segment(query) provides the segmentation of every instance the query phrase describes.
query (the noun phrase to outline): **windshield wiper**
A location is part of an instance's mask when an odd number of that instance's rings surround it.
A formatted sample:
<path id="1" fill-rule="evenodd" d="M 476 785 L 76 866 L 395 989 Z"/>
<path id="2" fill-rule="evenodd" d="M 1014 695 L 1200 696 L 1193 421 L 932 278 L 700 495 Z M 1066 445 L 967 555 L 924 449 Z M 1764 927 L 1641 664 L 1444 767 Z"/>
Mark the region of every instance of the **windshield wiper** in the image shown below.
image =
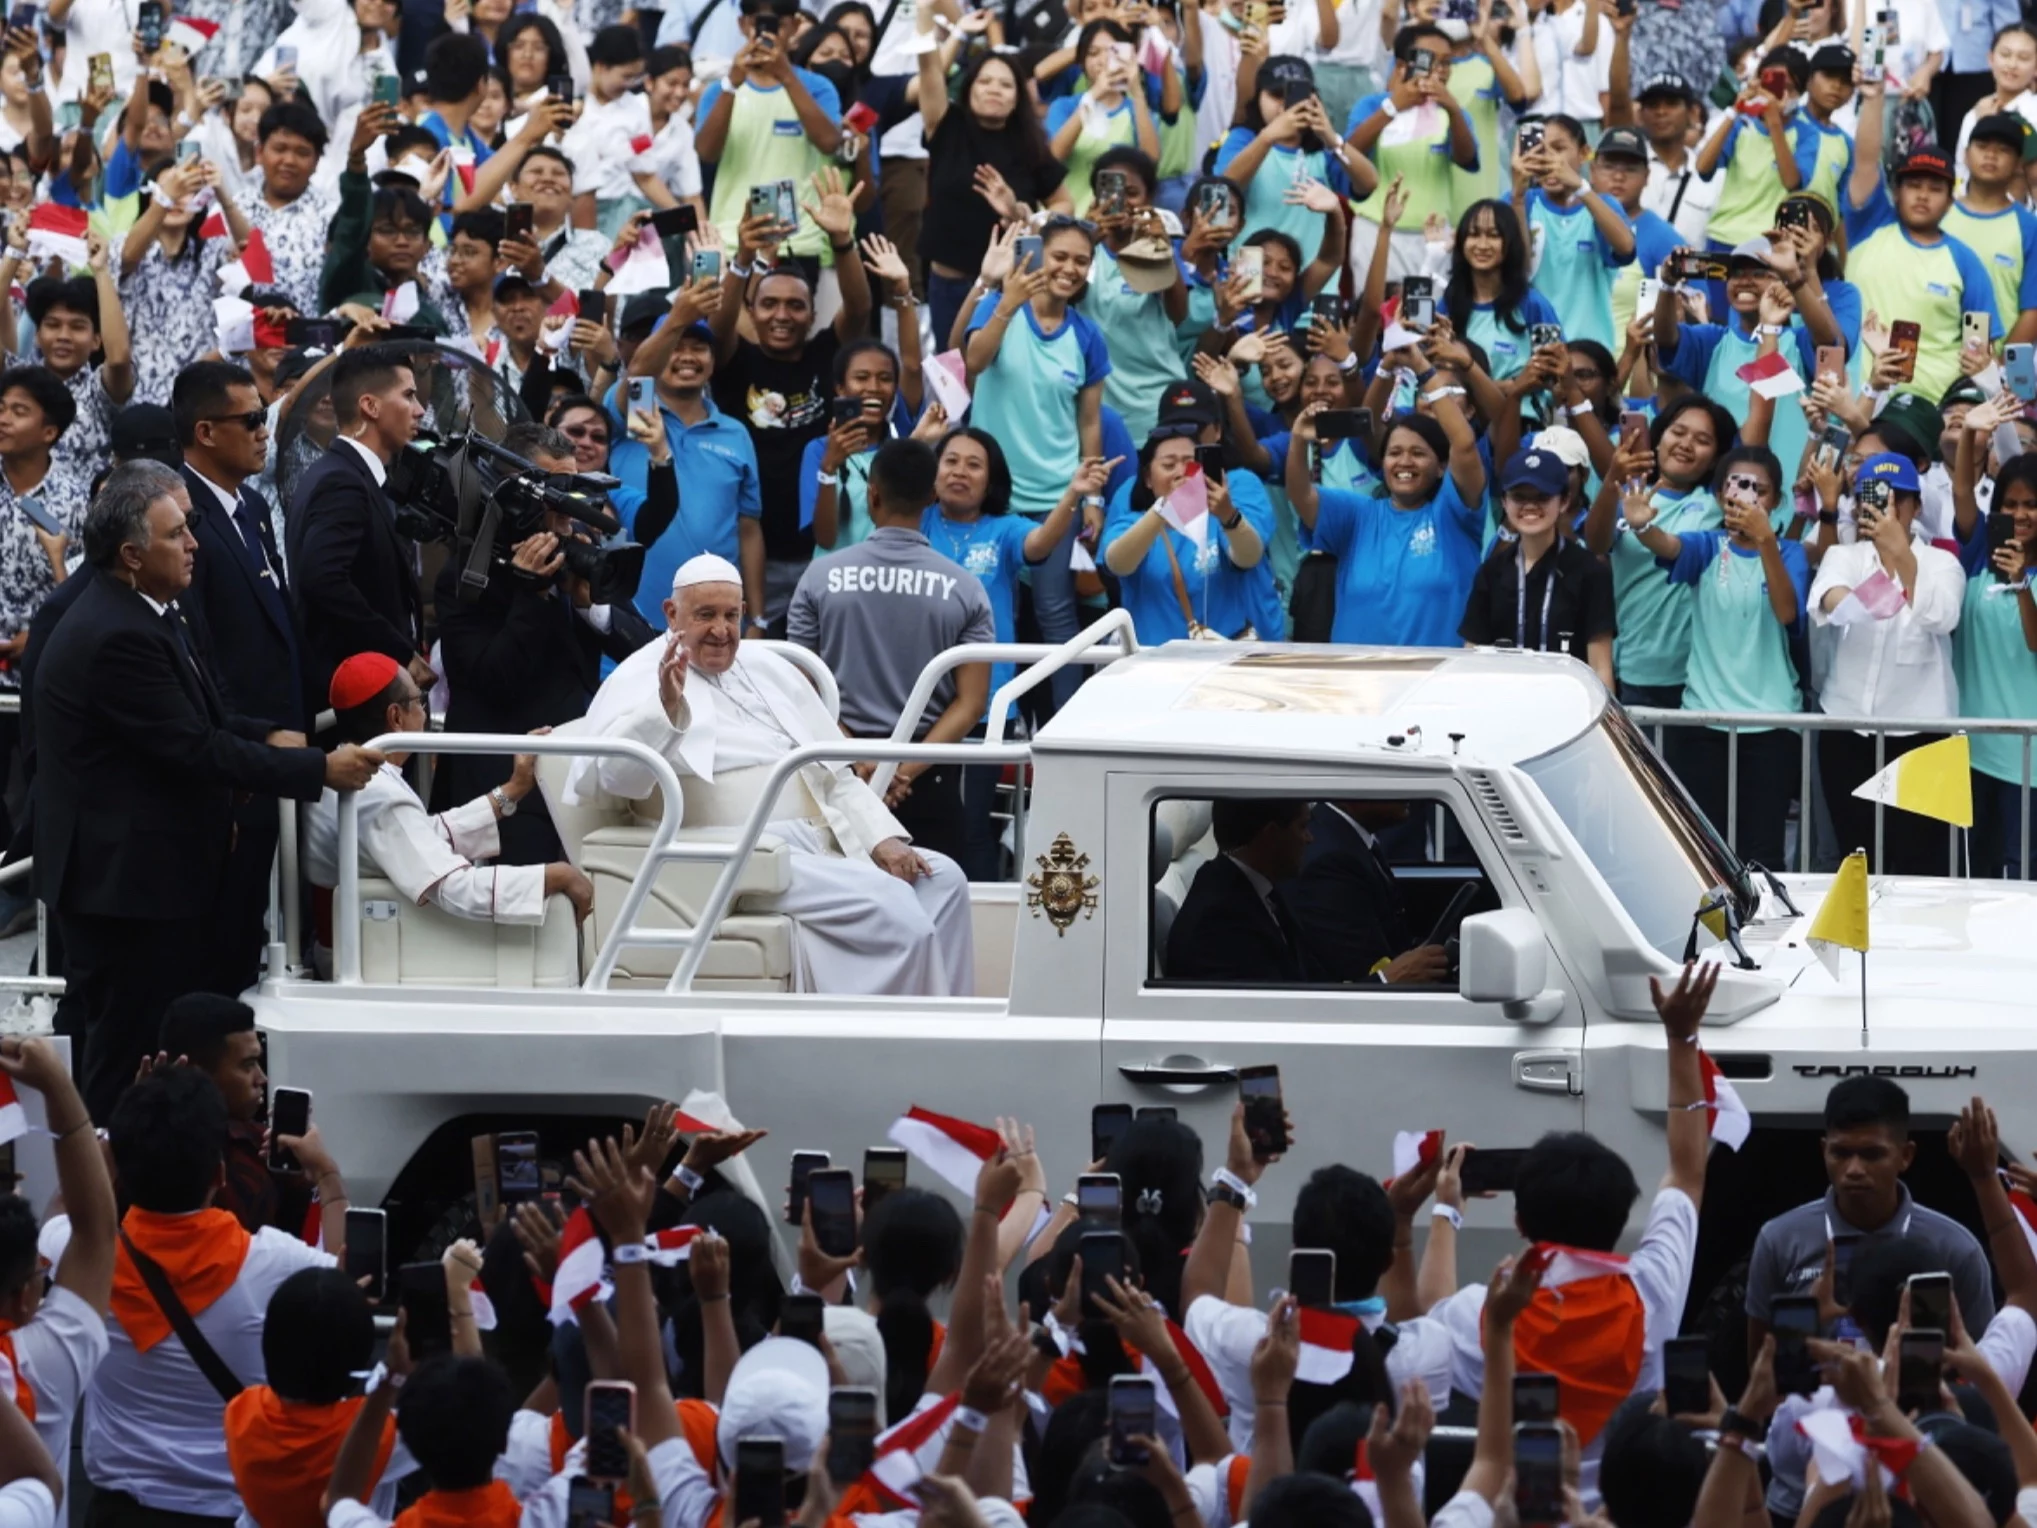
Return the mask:
<path id="1" fill-rule="evenodd" d="M 1758 861 L 1749 860 L 1744 862 L 1745 868 L 1760 875 L 1770 890 L 1779 898 L 1789 915 L 1793 917 L 1802 917 L 1801 911 L 1796 905 L 1778 876 Z"/>

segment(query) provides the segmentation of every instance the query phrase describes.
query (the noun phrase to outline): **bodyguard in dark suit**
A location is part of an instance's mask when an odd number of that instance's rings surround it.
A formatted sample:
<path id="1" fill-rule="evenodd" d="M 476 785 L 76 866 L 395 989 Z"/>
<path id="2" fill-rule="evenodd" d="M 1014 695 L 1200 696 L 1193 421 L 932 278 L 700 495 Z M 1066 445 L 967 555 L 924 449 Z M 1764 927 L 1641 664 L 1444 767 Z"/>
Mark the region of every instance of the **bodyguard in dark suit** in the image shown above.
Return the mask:
<path id="1" fill-rule="evenodd" d="M 388 465 L 413 437 L 423 413 L 407 352 L 395 346 L 370 346 L 344 352 L 333 367 L 332 394 L 340 435 L 298 481 L 286 518 L 286 542 L 304 662 L 306 711 L 315 714 L 329 688 L 332 671 L 346 658 L 362 651 L 382 652 L 404 664 L 421 687 L 428 689 L 435 680 L 426 657 L 415 544 L 398 532 L 384 488 Z"/>
<path id="2" fill-rule="evenodd" d="M 178 602 L 221 684 L 225 703 L 238 712 L 292 731 L 307 732 L 300 653 L 282 559 L 278 552 L 268 503 L 250 484 L 262 472 L 268 444 L 267 414 L 250 373 L 226 362 L 196 362 L 178 375 L 171 398 L 198 547 L 191 585 Z M 235 802 L 236 835 L 220 917 L 216 922 L 214 982 L 223 991 L 242 991 L 259 978 L 271 873 L 278 836 L 277 804 L 267 797 L 250 796 Z"/>
<path id="3" fill-rule="evenodd" d="M 603 656 L 620 660 L 652 640 L 654 633 L 630 600 L 618 601 L 597 612 L 589 606 L 586 586 L 562 567 L 561 541 L 575 533 L 575 521 L 553 514 L 548 528 L 518 544 L 512 568 L 494 572 L 486 589 L 470 602 L 461 602 L 458 565 L 449 560 L 434 586 L 443 665 L 451 699 L 445 722 L 447 732 L 523 733 L 582 717 L 600 683 Z M 511 778 L 513 757 L 446 755 L 437 762 L 431 806 L 439 812 L 475 799 Z M 533 792 L 499 826 L 503 864 L 543 864 L 565 858 L 540 796 Z M 577 471 L 572 441 L 547 426 L 530 422 L 513 425 L 502 441 L 505 448 L 546 472 Z"/>
<path id="4" fill-rule="evenodd" d="M 1199 869 L 1168 936 L 1165 976 L 1171 980 L 1264 984 L 1321 980 L 1303 929 L 1288 906 L 1279 885 L 1299 873 L 1309 842 L 1310 810 L 1308 802 L 1267 798 L 1215 801 L 1212 805 L 1212 827 L 1219 854 Z"/>
<path id="5" fill-rule="evenodd" d="M 1351 800 L 1316 803 L 1311 816 L 1311 839 L 1300 874 L 1286 889 L 1286 898 L 1327 981 L 1435 984 L 1448 979 L 1447 956 L 1441 945 L 1416 946 L 1397 881 L 1375 835 L 1407 820 L 1411 805 L 1405 801 Z"/>
<path id="6" fill-rule="evenodd" d="M 172 603 L 189 585 L 197 545 L 173 493 L 181 486 L 177 472 L 144 460 L 116 468 L 87 513 L 85 555 L 98 571 L 51 636 L 39 662 L 33 696 L 38 756 L 33 816 L 35 892 L 60 913 L 67 941 L 67 1028 L 86 1035 L 82 1086 L 90 1106 L 105 1118 L 154 1042 L 164 1008 L 173 997 L 204 985 L 208 926 L 218 916 L 233 832 L 233 792 L 315 801 L 326 784 L 355 789 L 370 779 L 380 757 L 351 746 L 326 757 L 297 735 L 228 711 Z"/>

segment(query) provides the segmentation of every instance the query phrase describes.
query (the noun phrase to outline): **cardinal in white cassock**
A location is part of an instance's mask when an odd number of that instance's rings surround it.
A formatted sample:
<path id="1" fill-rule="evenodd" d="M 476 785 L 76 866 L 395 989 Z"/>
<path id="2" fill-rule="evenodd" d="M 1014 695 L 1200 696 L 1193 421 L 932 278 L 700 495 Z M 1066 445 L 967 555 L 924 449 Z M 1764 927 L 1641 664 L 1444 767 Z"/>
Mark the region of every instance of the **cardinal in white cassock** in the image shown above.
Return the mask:
<path id="1" fill-rule="evenodd" d="M 813 763 L 794 774 L 771 811 L 767 831 L 793 850 L 790 886 L 783 892 L 751 903 L 793 919 L 796 988 L 842 994 L 972 995 L 973 943 L 968 882 L 951 858 L 916 848 L 877 794 L 844 763 Z M 684 827 L 739 827 L 747 821 L 773 765 L 795 747 L 842 738 L 809 681 L 795 666 L 766 648 L 742 646 L 743 600 L 740 572 L 728 560 L 705 553 L 680 566 L 664 608 L 671 636 L 633 653 L 604 681 L 586 717 L 587 733 L 645 743 L 668 760 L 682 778 Z M 657 789 L 651 773 L 634 760 L 581 758 L 571 770 L 565 795 L 574 803 L 599 792 L 642 801 Z"/>

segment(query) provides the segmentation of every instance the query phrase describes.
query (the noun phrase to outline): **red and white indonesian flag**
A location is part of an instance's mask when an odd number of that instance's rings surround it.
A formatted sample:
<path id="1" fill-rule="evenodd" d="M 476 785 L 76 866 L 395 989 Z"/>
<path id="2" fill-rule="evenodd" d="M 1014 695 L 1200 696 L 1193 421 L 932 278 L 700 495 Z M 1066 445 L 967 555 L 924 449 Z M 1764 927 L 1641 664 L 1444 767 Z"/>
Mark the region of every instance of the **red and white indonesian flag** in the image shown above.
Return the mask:
<path id="1" fill-rule="evenodd" d="M 222 356 L 242 355 L 255 348 L 255 310 L 246 300 L 236 295 L 223 295 L 212 300 L 215 319 L 215 347 Z"/>
<path id="2" fill-rule="evenodd" d="M 1208 484 L 1197 464 L 1191 464 L 1183 477 L 1169 493 L 1154 505 L 1168 523 L 1183 534 L 1198 548 L 1204 547 L 1208 538 Z"/>
<path id="3" fill-rule="evenodd" d="M 872 1464 L 864 1479 L 885 1499 L 914 1509 L 920 1505 L 917 1490 L 919 1481 L 936 1466 L 961 1397 L 958 1392 L 927 1406 L 879 1435 Z"/>
<path id="4" fill-rule="evenodd" d="M 960 421 L 970 407 L 971 397 L 966 375 L 966 362 L 961 350 L 949 350 L 936 355 L 927 361 L 923 369 L 924 379 L 945 411 L 950 425 Z"/>
<path id="5" fill-rule="evenodd" d="M 1920 1448 L 1916 1441 L 1867 1436 L 1862 1419 L 1850 1412 L 1835 1407 L 1809 1412 L 1796 1421 L 1797 1431 L 1810 1442 L 1821 1481 L 1849 1480 L 1857 1487 L 1865 1484 L 1868 1459 L 1872 1456 L 1883 1470 L 1883 1483 L 1897 1496 L 1907 1499 L 1907 1485 L 1903 1478 Z"/>
<path id="6" fill-rule="evenodd" d="M 1229 1404 L 1213 1371 L 1201 1352 L 1174 1321 L 1167 1319 L 1166 1329 L 1177 1354 L 1187 1366 L 1192 1378 L 1221 1419 L 1229 1415 Z M 1141 1355 L 1141 1372 L 1153 1380 L 1158 1404 L 1167 1415 L 1179 1420 L 1178 1407 L 1162 1376 L 1160 1368 L 1149 1356 Z"/>
<path id="7" fill-rule="evenodd" d="M 1398 1131 L 1394 1137 L 1392 1159 L 1392 1176 L 1386 1181 L 1390 1182 L 1437 1160 L 1443 1149 L 1445 1131 L 1438 1129 L 1423 1131 Z"/>
<path id="8" fill-rule="evenodd" d="M 10 1141 L 25 1133 L 30 1125 L 26 1110 L 19 1098 L 10 1077 L 0 1072 L 0 1143 Z"/>
<path id="9" fill-rule="evenodd" d="M 270 287 L 274 284 L 274 264 L 263 234 L 258 228 L 252 231 L 237 260 L 221 267 L 218 274 L 222 292 L 238 297 L 250 286 Z"/>
<path id="10" fill-rule="evenodd" d="M 1553 1290 L 1568 1284 L 1609 1274 L 1628 1274 L 1630 1259 L 1619 1254 L 1547 1243 L 1537 1243 L 1528 1254 L 1539 1259 L 1543 1268 L 1542 1289 Z"/>
<path id="11" fill-rule="evenodd" d="M 418 313 L 421 301 L 416 281 L 404 281 L 386 294 L 382 306 L 381 316 L 390 324 L 406 324 Z"/>
<path id="12" fill-rule="evenodd" d="M 2015 1187 L 2004 1173 L 2002 1179 L 2009 1201 L 2019 1220 L 2023 1233 L 2033 1252 L 2037 1254 L 2037 1200 Z"/>
<path id="13" fill-rule="evenodd" d="M 995 1130 L 928 1111 L 915 1105 L 889 1128 L 887 1137 L 965 1195 L 974 1195 L 979 1169 L 997 1151 L 1002 1141 Z"/>
<path id="14" fill-rule="evenodd" d="M 683 1225 L 655 1232 L 646 1238 L 645 1244 L 650 1260 L 660 1266 L 671 1267 L 690 1260 L 692 1242 L 706 1229 L 693 1225 Z"/>
<path id="15" fill-rule="evenodd" d="M 491 1298 L 486 1292 L 480 1278 L 476 1277 L 468 1288 L 470 1305 L 478 1331 L 490 1331 L 497 1328 L 497 1313 Z"/>
<path id="16" fill-rule="evenodd" d="M 32 209 L 29 216 L 27 253 L 31 261 L 59 259 L 72 266 L 82 266 L 88 262 L 87 233 L 90 218 L 84 209 L 43 202 Z"/>
<path id="17" fill-rule="evenodd" d="M 1299 1312 L 1300 1349 L 1295 1378 L 1300 1382 L 1322 1385 L 1336 1384 L 1348 1374 L 1354 1362 L 1352 1345 L 1362 1325 L 1359 1319 L 1336 1310 L 1302 1307 Z"/>
<path id="18" fill-rule="evenodd" d="M 605 1277 L 606 1253 L 595 1226 L 585 1207 L 575 1208 L 563 1228 L 551 1298 L 550 1317 L 553 1324 L 577 1324 L 579 1311 L 592 1301 L 606 1299 L 612 1288 Z"/>
<path id="19" fill-rule="evenodd" d="M 179 16 L 166 28 L 165 41 L 178 44 L 188 55 L 195 55 L 210 44 L 219 30 L 219 23 L 188 16 Z"/>
<path id="20" fill-rule="evenodd" d="M 1804 391 L 1805 384 L 1786 356 L 1779 350 L 1737 367 L 1734 375 L 1748 384 L 1751 390 L 1763 397 L 1772 400 Z"/>
<path id="21" fill-rule="evenodd" d="M 1730 1082 L 1724 1076 L 1710 1056 L 1700 1052 L 1706 1106 L 1710 1116 L 1710 1138 L 1737 1152 L 1751 1133 L 1751 1114 Z"/>

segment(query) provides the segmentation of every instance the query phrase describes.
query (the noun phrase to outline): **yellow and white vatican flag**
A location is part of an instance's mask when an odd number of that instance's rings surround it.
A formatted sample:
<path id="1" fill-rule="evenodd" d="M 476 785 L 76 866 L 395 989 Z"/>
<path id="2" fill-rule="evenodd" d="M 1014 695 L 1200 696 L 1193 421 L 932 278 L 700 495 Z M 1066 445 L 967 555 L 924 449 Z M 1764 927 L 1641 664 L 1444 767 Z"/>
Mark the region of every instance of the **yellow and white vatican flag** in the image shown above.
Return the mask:
<path id="1" fill-rule="evenodd" d="M 1829 890 L 1813 918 L 1806 937 L 1809 946 L 1835 980 L 1840 978 L 1840 951 L 1847 948 L 1865 954 L 1869 947 L 1867 855 L 1864 850 L 1856 850 L 1843 861 Z"/>
<path id="2" fill-rule="evenodd" d="M 1974 824 L 1969 739 L 1962 733 L 1921 747 L 1897 758 L 1853 791 L 1856 798 L 1879 802 L 1968 829 Z"/>

